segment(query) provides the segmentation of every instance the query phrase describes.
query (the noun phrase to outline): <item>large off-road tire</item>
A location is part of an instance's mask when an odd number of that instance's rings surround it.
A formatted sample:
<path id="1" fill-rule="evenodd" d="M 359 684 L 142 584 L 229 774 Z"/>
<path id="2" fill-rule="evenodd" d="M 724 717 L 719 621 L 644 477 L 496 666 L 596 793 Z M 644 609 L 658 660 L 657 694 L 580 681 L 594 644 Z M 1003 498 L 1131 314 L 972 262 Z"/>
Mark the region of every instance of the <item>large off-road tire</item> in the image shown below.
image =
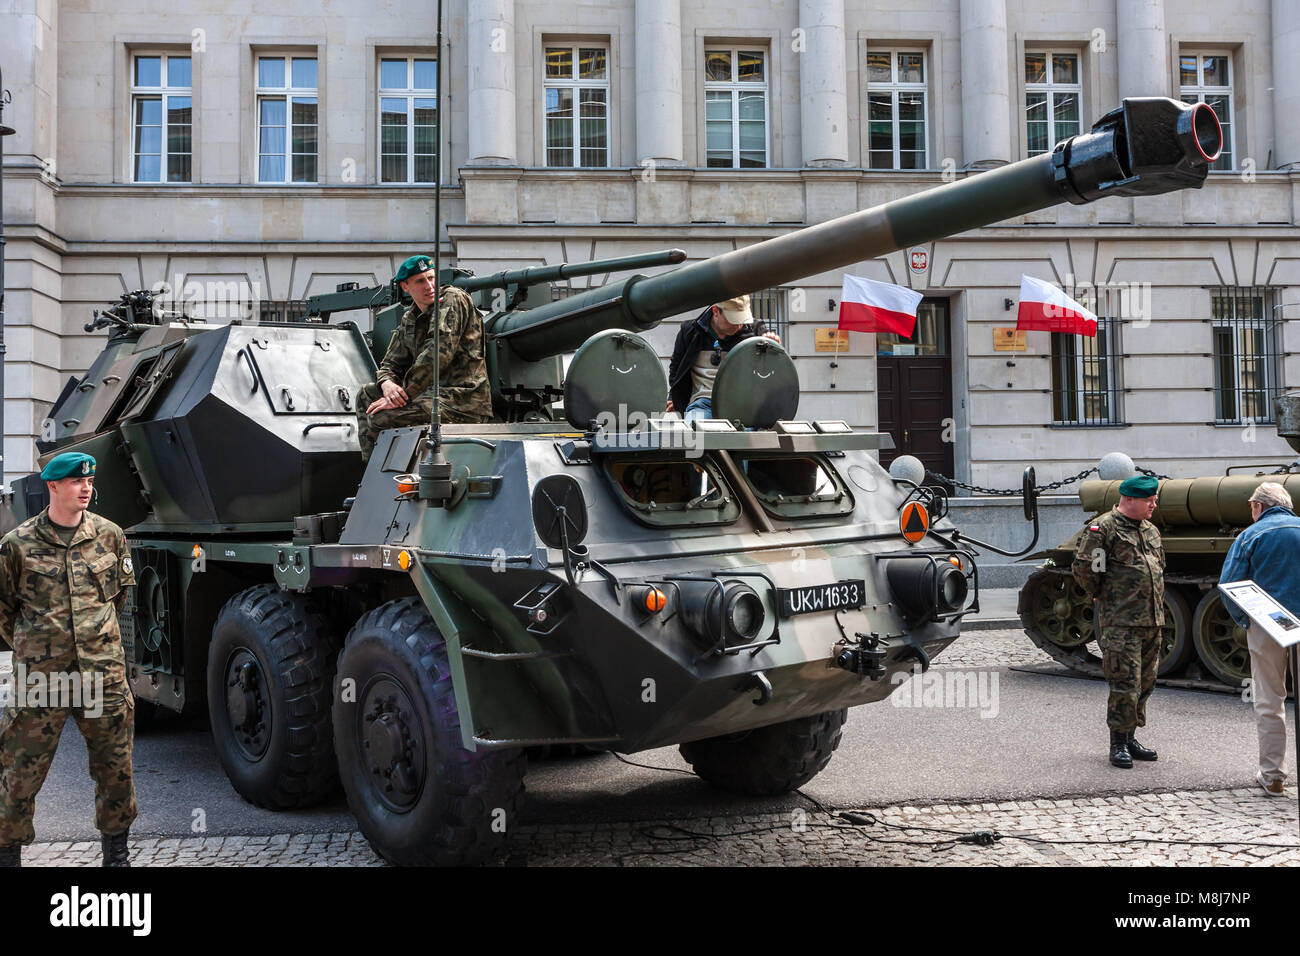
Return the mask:
<path id="1" fill-rule="evenodd" d="M 526 761 L 522 751 L 464 750 L 444 639 L 418 597 L 388 602 L 363 616 L 352 629 L 339 660 L 333 718 L 340 773 L 348 803 L 365 837 L 380 856 L 394 865 L 472 865 L 488 861 L 504 850 L 507 830 L 517 825 Z"/>
<path id="2" fill-rule="evenodd" d="M 790 792 L 807 783 L 827 765 L 841 738 L 848 710 L 838 710 L 734 734 L 710 738 L 681 745 L 680 753 L 700 777 L 717 787 L 739 793 L 758 796 L 776 795 Z"/>
<path id="3" fill-rule="evenodd" d="M 303 596 L 284 592 L 274 585 L 258 585 L 234 595 L 218 614 L 209 648 L 207 680 L 209 717 L 218 756 L 233 787 L 249 802 L 268 809 L 300 808 L 318 803 L 337 789 L 338 781 L 330 709 L 336 646 L 328 636 L 328 623 Z"/>

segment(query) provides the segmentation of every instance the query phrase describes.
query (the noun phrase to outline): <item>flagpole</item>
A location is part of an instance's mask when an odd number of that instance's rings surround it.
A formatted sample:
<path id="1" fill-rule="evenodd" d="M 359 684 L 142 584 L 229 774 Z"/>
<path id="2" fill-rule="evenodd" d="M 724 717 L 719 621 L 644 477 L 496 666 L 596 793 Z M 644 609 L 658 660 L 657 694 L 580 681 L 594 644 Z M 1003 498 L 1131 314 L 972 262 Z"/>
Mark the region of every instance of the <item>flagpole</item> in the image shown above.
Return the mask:
<path id="1" fill-rule="evenodd" d="M 831 364 L 832 370 L 832 379 L 830 385 L 832 389 L 836 388 L 836 383 L 839 364 L 838 361 L 838 346 L 840 341 L 838 323 L 835 332 L 835 344 L 834 357 Z"/>

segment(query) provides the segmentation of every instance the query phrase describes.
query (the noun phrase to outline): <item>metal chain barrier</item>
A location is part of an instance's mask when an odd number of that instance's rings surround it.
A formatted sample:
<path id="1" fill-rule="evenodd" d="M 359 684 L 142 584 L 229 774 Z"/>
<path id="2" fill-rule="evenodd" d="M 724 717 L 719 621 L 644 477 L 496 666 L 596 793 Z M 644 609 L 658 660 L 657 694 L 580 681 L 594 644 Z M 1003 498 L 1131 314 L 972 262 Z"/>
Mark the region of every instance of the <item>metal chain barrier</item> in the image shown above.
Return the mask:
<path id="1" fill-rule="evenodd" d="M 957 487 L 979 494 L 995 496 L 1019 496 L 1023 493 L 1021 488 L 1007 489 L 996 489 L 962 482 L 927 469 L 926 475 Z M 1081 480 L 1098 470 L 1095 466 L 1073 476 L 1035 487 L 1036 492 L 1041 493 L 1057 489 Z"/>

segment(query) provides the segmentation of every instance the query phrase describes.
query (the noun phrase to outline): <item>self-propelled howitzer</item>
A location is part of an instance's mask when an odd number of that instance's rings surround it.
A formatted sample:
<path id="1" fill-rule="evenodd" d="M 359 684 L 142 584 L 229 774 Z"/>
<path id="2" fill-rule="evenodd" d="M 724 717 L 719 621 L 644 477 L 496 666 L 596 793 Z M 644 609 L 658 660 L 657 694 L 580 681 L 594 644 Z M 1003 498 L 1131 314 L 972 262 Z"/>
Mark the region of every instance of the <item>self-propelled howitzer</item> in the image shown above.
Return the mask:
<path id="1" fill-rule="evenodd" d="M 953 538 L 941 494 L 889 476 L 872 453 L 890 440 L 834 421 L 799 421 L 797 376 L 783 348 L 757 336 L 732 350 L 717 370 L 715 420 L 688 425 L 661 416 L 668 388 L 662 363 L 639 333 L 676 314 L 1055 204 L 1200 186 L 1220 141 L 1212 110 L 1163 100 L 1128 100 L 1093 129 L 1038 157 L 655 276 L 638 276 L 533 309 L 481 289 L 498 422 L 441 428 L 448 478 L 424 481 L 427 427 L 383 432 L 364 471 L 357 450 L 354 396 L 376 367 L 355 326 L 318 323 L 197 327 L 176 323 L 144 330 L 83 382 L 90 399 L 61 448 L 94 442 L 115 516 L 130 528 L 138 585 L 123 632 L 133 639 L 127 668 L 137 696 L 175 710 L 206 703 L 219 756 L 236 790 L 258 805 L 289 808 L 322 799 L 340 779 L 363 833 L 387 860 L 414 863 L 474 862 L 492 854 L 517 819 L 525 747 L 568 743 L 631 752 L 675 743 L 705 781 L 746 794 L 780 794 L 806 783 L 828 763 L 849 707 L 881 699 L 958 637 L 961 617 L 979 606 L 976 556 Z M 577 348 L 563 383 L 558 356 Z M 564 422 L 550 418 L 562 384 Z"/>

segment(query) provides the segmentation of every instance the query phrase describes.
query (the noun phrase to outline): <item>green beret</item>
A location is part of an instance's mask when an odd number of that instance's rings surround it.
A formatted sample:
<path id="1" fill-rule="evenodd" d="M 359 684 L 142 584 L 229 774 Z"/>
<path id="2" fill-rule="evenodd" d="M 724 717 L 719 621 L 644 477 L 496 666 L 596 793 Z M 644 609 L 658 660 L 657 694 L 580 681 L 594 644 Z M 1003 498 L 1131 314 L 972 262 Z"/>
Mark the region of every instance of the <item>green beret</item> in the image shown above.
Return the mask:
<path id="1" fill-rule="evenodd" d="M 394 281 L 400 282 L 414 275 L 422 273 L 433 268 L 432 258 L 427 255 L 416 255 L 410 257 L 403 262 L 397 271 Z"/>
<path id="2" fill-rule="evenodd" d="M 90 455 L 78 452 L 68 452 L 57 455 L 46 464 L 40 474 L 42 480 L 57 480 L 69 477 L 80 477 L 91 476 L 95 475 L 96 459 Z"/>
<path id="3" fill-rule="evenodd" d="M 1158 482 L 1156 478 L 1144 475 L 1138 475 L 1124 480 L 1118 488 L 1121 495 L 1134 498 L 1148 498 L 1157 494 L 1158 488 Z"/>

